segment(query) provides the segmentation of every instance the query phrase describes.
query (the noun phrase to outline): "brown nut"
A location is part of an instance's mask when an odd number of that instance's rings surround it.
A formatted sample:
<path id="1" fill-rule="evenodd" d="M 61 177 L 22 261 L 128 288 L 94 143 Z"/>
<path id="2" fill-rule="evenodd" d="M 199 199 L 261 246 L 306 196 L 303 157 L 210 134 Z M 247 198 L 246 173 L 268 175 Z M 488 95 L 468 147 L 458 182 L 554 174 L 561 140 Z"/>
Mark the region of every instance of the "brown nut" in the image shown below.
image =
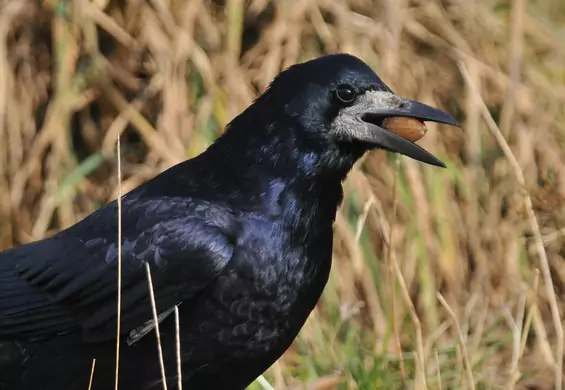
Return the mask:
<path id="1" fill-rule="evenodd" d="M 388 117 L 383 122 L 383 127 L 390 131 L 395 133 L 408 140 L 414 142 L 422 138 L 426 134 L 427 130 L 426 125 L 421 121 L 416 119 L 405 117 Z"/>

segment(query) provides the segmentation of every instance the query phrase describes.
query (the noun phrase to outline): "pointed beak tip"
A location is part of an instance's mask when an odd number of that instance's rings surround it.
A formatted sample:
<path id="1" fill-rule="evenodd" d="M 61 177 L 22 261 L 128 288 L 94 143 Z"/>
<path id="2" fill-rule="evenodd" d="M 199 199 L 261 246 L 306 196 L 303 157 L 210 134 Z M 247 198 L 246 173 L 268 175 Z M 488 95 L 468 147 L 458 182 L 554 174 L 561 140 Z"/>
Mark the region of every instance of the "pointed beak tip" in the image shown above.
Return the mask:
<path id="1" fill-rule="evenodd" d="M 432 166 L 446 169 L 447 167 L 445 163 L 430 153 L 428 158 L 421 160 L 417 158 L 416 159 L 416 160 Z M 414 157 L 408 156 L 409 157 L 413 158 Z"/>

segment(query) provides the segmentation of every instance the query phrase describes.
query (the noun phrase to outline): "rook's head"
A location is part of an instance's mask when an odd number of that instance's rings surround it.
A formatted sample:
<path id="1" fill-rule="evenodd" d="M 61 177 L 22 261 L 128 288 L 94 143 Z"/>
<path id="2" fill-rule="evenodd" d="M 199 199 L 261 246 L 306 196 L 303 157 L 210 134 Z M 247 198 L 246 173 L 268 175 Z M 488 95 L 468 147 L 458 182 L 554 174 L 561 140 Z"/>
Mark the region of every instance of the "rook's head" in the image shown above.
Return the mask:
<path id="1" fill-rule="evenodd" d="M 438 166 L 445 166 L 440 160 L 416 144 L 384 128 L 383 121 L 389 117 L 405 117 L 459 126 L 458 122 L 449 114 L 425 104 L 399 97 L 377 76 L 373 70 L 358 58 L 345 54 L 336 54 L 322 57 L 290 67 L 277 76 L 268 89 L 258 100 L 255 106 L 267 111 L 272 115 L 284 114 L 287 119 L 296 123 L 311 138 L 320 140 L 336 150 L 349 151 L 353 149 L 361 152 L 375 148 L 396 152 L 426 163 Z"/>

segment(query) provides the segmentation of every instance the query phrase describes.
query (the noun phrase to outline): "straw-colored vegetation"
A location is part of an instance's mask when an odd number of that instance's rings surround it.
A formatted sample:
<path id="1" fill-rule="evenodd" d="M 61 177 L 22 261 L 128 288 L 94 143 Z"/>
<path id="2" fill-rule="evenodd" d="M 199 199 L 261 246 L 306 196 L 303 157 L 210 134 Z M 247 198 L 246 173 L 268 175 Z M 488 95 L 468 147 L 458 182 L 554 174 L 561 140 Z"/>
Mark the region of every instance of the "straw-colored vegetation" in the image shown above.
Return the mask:
<path id="1" fill-rule="evenodd" d="M 281 69 L 324 53 L 349 52 L 367 61 L 398 94 L 444 108 L 461 119 L 465 131 L 430 124 L 428 134 L 419 143 L 441 157 L 449 165 L 446 171 L 375 151 L 358 164 L 345 183 L 346 196 L 335 225 L 334 267 L 326 293 L 293 346 L 252 388 L 297 389 L 308 383 L 311 389 L 463 389 L 561 389 L 562 376 L 565 267 L 565 203 L 565 41 L 565 2 L 561 0 L 234 0 L 64 1 L 0 0 L 0 249 L 38 239 L 71 225 L 117 195 L 116 138 L 121 134 L 124 193 L 171 165 L 198 154 L 218 136 L 228 121 L 245 108 Z"/>

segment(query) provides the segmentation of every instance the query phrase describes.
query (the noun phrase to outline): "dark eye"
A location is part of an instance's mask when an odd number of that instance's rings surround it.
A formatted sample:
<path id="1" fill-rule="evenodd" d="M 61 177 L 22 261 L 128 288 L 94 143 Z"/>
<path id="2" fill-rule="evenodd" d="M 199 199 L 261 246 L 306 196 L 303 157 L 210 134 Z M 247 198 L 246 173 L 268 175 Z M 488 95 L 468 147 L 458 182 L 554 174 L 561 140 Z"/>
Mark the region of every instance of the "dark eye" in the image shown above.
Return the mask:
<path id="1" fill-rule="evenodd" d="M 336 93 L 336 98 L 343 103 L 348 104 L 352 103 L 355 99 L 356 97 L 356 93 L 352 86 L 346 85 L 342 85 L 337 88 Z"/>

